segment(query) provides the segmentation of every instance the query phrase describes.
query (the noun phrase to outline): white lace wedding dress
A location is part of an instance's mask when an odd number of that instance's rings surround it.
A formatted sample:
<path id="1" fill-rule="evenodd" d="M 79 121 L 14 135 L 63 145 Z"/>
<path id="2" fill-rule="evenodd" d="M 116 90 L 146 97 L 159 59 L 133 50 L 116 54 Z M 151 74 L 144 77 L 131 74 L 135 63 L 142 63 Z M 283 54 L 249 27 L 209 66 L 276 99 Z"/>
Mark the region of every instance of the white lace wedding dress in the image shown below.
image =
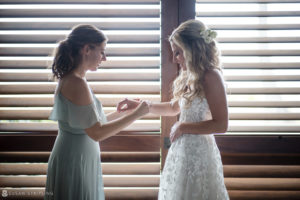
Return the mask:
<path id="1" fill-rule="evenodd" d="M 229 199 L 227 191 L 224 183 L 223 170 L 220 153 L 215 141 L 214 135 L 206 135 L 184 134 L 173 143 L 169 149 L 165 164 L 160 181 L 159 196 L 158 200 L 225 200 Z M 211 119 L 211 116 L 208 104 L 205 98 L 196 97 L 194 99 L 189 107 L 185 107 L 185 100 L 183 97 L 179 103 L 181 110 L 180 121 L 185 122 L 198 122 Z"/>

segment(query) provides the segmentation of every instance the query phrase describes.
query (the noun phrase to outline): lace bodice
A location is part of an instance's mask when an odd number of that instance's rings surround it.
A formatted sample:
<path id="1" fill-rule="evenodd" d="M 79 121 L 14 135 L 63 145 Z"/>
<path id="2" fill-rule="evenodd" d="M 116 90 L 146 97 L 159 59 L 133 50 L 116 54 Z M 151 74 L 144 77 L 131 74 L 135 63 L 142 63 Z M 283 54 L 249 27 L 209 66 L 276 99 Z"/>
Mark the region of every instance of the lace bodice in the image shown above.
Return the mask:
<path id="1" fill-rule="evenodd" d="M 185 98 L 181 98 L 179 102 L 180 107 L 181 111 L 180 117 L 179 121 L 186 122 L 198 122 L 211 119 L 211 113 L 206 98 L 196 97 L 192 100 L 192 101 L 190 105 L 186 106 L 187 101 Z"/>

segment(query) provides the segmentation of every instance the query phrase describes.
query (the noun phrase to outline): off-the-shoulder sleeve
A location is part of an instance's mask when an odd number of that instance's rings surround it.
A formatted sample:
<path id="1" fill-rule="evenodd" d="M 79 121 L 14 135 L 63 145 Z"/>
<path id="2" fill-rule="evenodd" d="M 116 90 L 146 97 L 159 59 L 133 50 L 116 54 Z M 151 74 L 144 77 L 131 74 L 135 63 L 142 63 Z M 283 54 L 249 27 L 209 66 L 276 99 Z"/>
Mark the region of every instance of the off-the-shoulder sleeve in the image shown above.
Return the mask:
<path id="1" fill-rule="evenodd" d="M 84 129 L 89 128 L 95 124 L 97 122 L 101 121 L 102 119 L 97 110 L 96 106 L 94 102 L 92 104 L 80 106 L 80 105 L 73 104 L 73 103 L 61 97 L 57 96 L 56 98 L 61 98 L 59 99 L 55 99 L 55 103 L 52 111 L 49 118 L 51 120 L 67 122 L 68 123 L 70 127 L 78 129 Z"/>

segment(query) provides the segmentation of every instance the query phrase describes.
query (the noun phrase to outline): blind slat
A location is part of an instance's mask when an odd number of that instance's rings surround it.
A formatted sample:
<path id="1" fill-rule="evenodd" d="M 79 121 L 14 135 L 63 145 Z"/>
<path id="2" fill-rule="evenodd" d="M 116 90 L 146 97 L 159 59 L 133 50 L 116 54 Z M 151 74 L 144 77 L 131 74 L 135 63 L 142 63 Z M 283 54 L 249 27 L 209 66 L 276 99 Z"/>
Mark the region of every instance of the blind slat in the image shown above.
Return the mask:
<path id="1" fill-rule="evenodd" d="M 158 68 L 159 66 L 159 56 L 156 57 L 152 56 L 139 56 L 135 57 L 129 56 L 121 56 L 117 57 L 107 57 L 107 61 L 103 62 L 101 66 L 103 68 L 132 68 L 143 67 L 154 68 L 152 67 Z M 51 65 L 52 58 L 50 57 L 37 57 L 17 56 L 1 57 L 0 55 L 0 67 L 3 68 L 44 68 L 44 69 Z"/>
<path id="2" fill-rule="evenodd" d="M 211 12 L 207 12 L 199 11 L 201 12 L 197 12 L 196 15 L 198 17 L 242 17 L 258 17 L 256 16 L 263 17 L 284 16 L 300 16 L 300 11 L 235 11 Z"/>
<path id="3" fill-rule="evenodd" d="M 103 174 L 107 174 L 114 175 L 118 174 L 139 175 L 156 175 L 160 173 L 160 163 L 153 162 L 149 163 L 142 163 L 135 162 L 131 163 L 101 163 L 102 167 Z M 18 174 L 22 175 L 26 174 L 27 175 L 32 174 L 30 175 L 46 174 L 48 165 L 45 163 L 28 163 L 24 164 L 16 163 L 18 164 L 12 163 L 0 163 L 0 174 L 3 175 L 14 175 Z M 282 169 L 288 169 L 296 171 L 297 167 L 296 169 L 291 166 L 290 167 L 286 167 Z"/>
<path id="4" fill-rule="evenodd" d="M 265 120 L 274 119 L 278 120 L 291 119 L 295 119 L 293 120 L 299 119 L 300 115 L 300 108 L 246 108 L 248 107 L 233 108 L 229 107 L 229 119 L 239 120 L 244 119 L 248 120 L 249 119 L 258 119 Z M 38 119 L 48 119 L 49 116 L 52 109 L 52 107 L 37 107 L 33 108 L 23 107 L 14 107 L 16 108 L 8 107 L 0 107 L 0 120 L 11 119 L 11 120 Z M 155 119 L 159 120 L 159 116 L 154 114 L 148 114 L 142 118 L 149 119 Z M 110 107 L 104 107 L 103 109 L 105 113 L 107 113 L 115 111 L 117 109 Z"/>
<path id="5" fill-rule="evenodd" d="M 300 95 L 297 94 L 293 95 L 272 95 L 264 94 L 260 95 L 256 94 L 252 95 L 240 95 L 228 94 L 228 100 L 229 106 L 236 107 L 242 107 L 240 106 L 250 107 L 300 107 Z M 42 95 L 40 94 L 36 95 L 32 94 L 22 94 L 18 95 L 0 95 L 0 106 L 31 106 L 35 107 L 40 106 L 53 106 L 53 94 L 46 94 Z M 125 98 L 137 99 L 135 98 L 144 99 L 148 99 L 152 101 L 159 102 L 160 100 L 160 95 L 130 94 L 99 94 L 95 94 L 104 106 L 110 106 L 112 107 Z"/>
<path id="6" fill-rule="evenodd" d="M 228 81 L 227 84 L 228 85 L 227 90 L 228 94 L 299 94 L 300 88 L 300 81 L 287 81 L 283 82 L 277 81 L 254 82 L 240 81 Z M 160 88 L 159 82 L 129 82 L 131 81 L 123 82 L 106 82 L 91 82 L 90 85 L 95 93 L 130 94 L 138 93 L 151 94 L 159 94 Z M 0 82 L 0 92 L 3 94 L 41 94 L 52 93 L 55 91 L 56 83 L 52 82 L 39 82 L 37 85 L 37 82 Z"/>
<path id="7" fill-rule="evenodd" d="M 300 193 L 299 191 L 284 191 L 278 190 L 274 191 L 266 190 L 229 190 L 228 192 L 231 199 L 257 199 L 263 196 L 265 200 L 273 200 L 274 198 L 286 200 L 284 199 L 296 199 L 299 197 Z M 131 187 L 127 188 L 113 187 L 108 188 L 104 188 L 105 196 L 108 198 L 116 198 L 114 199 L 123 198 L 132 199 L 136 198 L 145 199 L 153 199 L 157 198 L 158 188 L 154 187 Z M 32 198 L 32 194 L 37 194 L 33 197 L 42 199 L 44 196 L 44 188 L 8 188 L 6 192 L 10 193 L 12 198 L 19 198 L 19 194 L 25 193 L 24 198 Z"/>
<path id="8" fill-rule="evenodd" d="M 286 58 L 284 57 L 273 57 L 269 58 L 261 56 L 262 57 L 253 57 L 249 56 L 245 57 L 235 57 L 223 56 L 223 62 L 224 68 L 236 68 L 234 69 L 242 68 L 246 68 L 250 69 L 261 68 L 261 69 L 268 68 L 279 68 L 277 69 L 286 68 L 291 68 L 300 69 L 300 61 L 295 61 L 298 57 L 296 56 L 292 61 L 290 56 Z M 112 57 L 108 57 L 106 62 L 103 61 L 102 68 L 125 68 L 150 67 L 148 68 L 158 67 L 160 62 L 159 57 L 151 56 L 140 56 L 136 57 L 128 56 L 114 56 Z M 51 64 L 52 57 L 41 57 L 19 56 L 0 56 L 0 68 L 42 68 L 44 69 Z"/>
<path id="9" fill-rule="evenodd" d="M 55 30 L 66 29 L 70 29 L 77 24 L 81 24 L 85 23 L 92 24 L 104 30 L 112 29 L 115 30 L 122 30 L 126 29 L 129 30 L 136 29 L 140 29 L 159 30 L 159 24 L 160 26 L 159 18 L 24 18 L 0 18 L 0 30 L 37 30 L 50 29 Z"/>
<path id="10" fill-rule="evenodd" d="M 87 73 L 87 80 L 94 81 L 151 81 L 159 81 L 160 77 L 160 73 L 159 69 L 133 69 L 135 70 L 129 69 L 99 69 L 97 72 Z M 49 81 L 49 78 L 52 77 L 52 72 L 49 70 L 14 70 L 10 71 L 4 70 L 0 70 L 0 81 Z"/>
<path id="11" fill-rule="evenodd" d="M 0 17 L 35 17 L 68 17 L 72 16 L 95 17 L 115 17 L 117 12 L 119 17 L 135 17 L 139 16 L 158 17 L 160 12 L 159 5 L 141 5 L 133 4 L 129 5 L 123 4 L 112 4 L 108 5 L 100 4 L 94 4 L 90 5 L 86 4 L 34 4 L 21 5 L 13 4 L 1 5 L 0 3 Z"/>
<path id="12" fill-rule="evenodd" d="M 35 42 L 44 42 L 42 43 L 52 42 L 54 43 L 65 38 L 70 31 L 70 30 L 63 31 L 59 30 L 0 30 L 0 42 L 5 43 L 21 43 L 28 42 L 26 43 Z M 104 33 L 109 37 L 109 43 L 122 42 L 136 42 L 159 43 L 160 34 L 159 30 L 129 30 L 123 29 L 125 30 L 104 30 Z"/>
<path id="13" fill-rule="evenodd" d="M 8 123 L 2 123 L 1 121 L 0 126 L 0 131 L 57 131 L 57 123 L 30 122 L 26 123 L 18 122 L 20 123 L 12 123 L 14 122 Z M 131 125 L 124 129 L 124 131 L 152 131 L 159 132 L 160 128 L 160 121 L 158 120 L 137 120 Z"/>
<path id="14" fill-rule="evenodd" d="M 159 180 L 160 176 L 158 175 L 103 175 L 103 182 L 105 187 L 157 187 L 159 184 Z M 14 176 L 1 176 L 0 179 L 0 187 L 6 186 L 11 187 L 41 187 L 45 187 L 46 180 L 46 176 L 40 176 L 30 177 L 22 176 L 18 177 Z"/>
<path id="15" fill-rule="evenodd" d="M 19 44 L 15 44 L 12 46 L 5 44 L 0 44 L 0 55 L 11 56 L 20 56 L 24 55 L 37 56 L 45 56 L 53 54 L 53 49 L 58 45 L 48 44 L 25 44 L 27 45 L 22 44 L 18 45 Z M 158 56 L 159 54 L 159 44 L 135 44 L 137 45 L 131 44 L 116 44 L 112 45 L 108 44 L 107 47 L 106 54 L 109 56 L 129 56 L 127 55 L 136 56 L 140 55 L 143 56 Z M 297 53 L 296 51 L 294 54 Z M 293 53 L 292 50 L 291 53 Z M 7 47 L 4 46 L 9 46 Z"/>
<path id="16" fill-rule="evenodd" d="M 23 119 L 34 120 L 39 119 L 43 120 L 47 120 L 52 110 L 52 107 L 37 107 L 33 108 L 23 107 L 14 107 L 16 108 L 8 107 L 10 108 L 4 107 L 0 107 L 0 120 L 25 120 Z M 149 114 L 144 116 L 143 115 L 143 119 L 154 119 L 159 120 L 160 116 L 153 114 Z M 103 109 L 106 115 L 107 114 L 116 111 L 116 108 L 108 107 L 104 107 Z"/>
<path id="17" fill-rule="evenodd" d="M 243 62 L 232 62 L 228 61 L 223 63 L 224 67 L 224 68 L 239 69 L 269 69 L 278 69 L 289 68 L 300 69 L 300 62 L 289 62 L 283 63 L 285 62 L 271 62 L 273 61 L 268 62 L 262 61 L 264 62 L 247 62 L 249 63 Z"/>
<path id="18" fill-rule="evenodd" d="M 197 3 L 259 3 L 257 4 L 262 3 L 300 3 L 300 0 L 196 0 Z"/>
<path id="19" fill-rule="evenodd" d="M 110 82 L 92 82 L 89 84 L 95 93 L 102 93 L 121 94 L 119 93 L 128 94 L 138 94 L 142 93 L 147 94 L 159 94 L 160 88 L 159 82 L 155 81 L 142 81 L 130 82 L 131 81 L 123 82 Z M 37 94 L 54 93 L 57 83 L 53 82 L 0 82 L 0 93 L 5 94 L 23 93 L 32 94 Z"/>
<path id="20" fill-rule="evenodd" d="M 230 120 L 229 123 L 229 132 L 286 132 L 284 133 L 291 132 L 299 132 L 300 128 L 300 120 L 291 120 L 287 121 L 277 120 Z M 24 123 L 6 123 L 2 122 L 4 123 L 0 123 L 0 130 L 3 131 L 57 131 L 57 123 L 36 123 L 32 122 Z M 154 131 L 158 132 L 160 129 L 160 124 L 159 120 L 138 120 L 132 125 L 125 129 L 125 131 Z"/>
<path id="21" fill-rule="evenodd" d="M 228 132 L 261 132 L 259 133 L 266 132 L 283 132 L 287 133 L 291 132 L 295 132 L 299 133 L 300 127 L 300 121 L 298 120 L 287 120 L 289 121 L 281 120 L 230 120 L 229 123 L 229 127 Z"/>
<path id="22" fill-rule="evenodd" d="M 300 41 L 300 37 L 283 37 L 285 36 L 279 37 L 266 37 L 260 36 L 262 37 L 258 37 L 252 36 L 254 37 L 220 37 L 216 39 L 220 42 L 226 43 L 225 42 L 229 43 L 230 42 L 248 43 L 252 42 L 255 43 L 259 43 L 259 42 L 263 43 L 272 42 L 298 42 Z"/>
<path id="23" fill-rule="evenodd" d="M 0 106 L 35 106 L 52 106 L 54 102 L 54 95 L 52 94 L 47 94 L 43 95 L 39 94 L 38 95 L 30 94 L 28 95 L 0 95 Z M 155 95 L 135 94 L 127 94 L 123 95 L 119 94 L 99 94 L 101 95 L 96 94 L 96 96 L 101 102 L 103 106 L 112 106 L 110 107 L 116 106 L 118 102 L 119 102 L 125 98 L 138 99 L 148 99 L 152 101 L 156 101 L 156 102 L 160 101 L 160 95 Z"/>
<path id="24" fill-rule="evenodd" d="M 225 177 L 247 177 L 260 178 L 264 177 L 268 178 L 272 177 L 277 178 L 300 178 L 300 166 L 284 165 L 246 165 L 224 165 L 223 168 Z M 102 163 L 103 174 L 112 174 L 110 175 L 119 174 L 130 174 L 132 175 L 137 174 L 144 175 L 151 174 L 155 175 L 160 173 L 160 167 L 159 163 L 138 163 L 135 162 L 131 163 Z M 0 174 L 3 175 L 45 175 L 47 171 L 47 163 L 0 163 Z"/>
<path id="25" fill-rule="evenodd" d="M 299 190 L 300 186 L 300 178 L 231 178 L 225 177 L 225 184 L 228 190 L 276 190 L 280 189 L 287 190 Z M 104 175 L 103 176 L 104 187 L 135 187 L 139 186 L 146 187 L 159 187 L 159 175 L 128 175 L 124 176 Z M 46 177 L 41 175 L 41 176 L 32 177 L 4 176 L 0 177 L 1 182 L 2 184 L 0 186 L 6 185 L 10 187 L 45 187 Z"/>
<path id="26" fill-rule="evenodd" d="M 221 29 L 226 30 L 251 30 L 255 29 L 262 30 L 270 30 L 268 29 L 277 30 L 296 29 L 300 29 L 300 24 L 206 24 L 211 28 L 217 30 Z M 1 23 L 0 23 L 1 26 L 3 24 Z"/>
<path id="27" fill-rule="evenodd" d="M 35 56 L 44 56 L 51 55 L 54 49 L 54 45 L 48 44 L 37 44 L 43 47 L 39 47 L 35 44 L 26 44 L 26 46 L 23 44 L 17 45 L 19 44 L 14 44 L 14 46 L 10 46 L 5 44 L 0 44 L 0 55 L 5 56 L 20 56 L 24 55 Z M 125 46 L 126 44 L 119 47 L 116 45 L 112 47 L 109 44 L 106 52 L 108 56 L 126 56 L 128 55 L 135 56 L 139 55 L 144 56 L 159 56 L 159 45 L 153 44 L 149 44 L 129 45 Z M 255 49 L 229 49 L 231 50 L 223 49 L 221 52 L 223 56 L 256 56 L 300 56 L 300 50 L 294 49 L 267 49 L 265 50 L 261 48 Z"/>
<path id="28" fill-rule="evenodd" d="M 42 4 L 47 3 L 45 4 L 52 3 L 56 3 L 65 4 L 72 3 L 70 4 L 77 3 L 82 4 L 82 0 L 1 0 L 0 4 L 23 4 L 28 4 L 37 3 Z M 84 3 L 87 4 L 101 3 L 106 4 L 110 3 L 111 4 L 120 4 L 124 3 L 128 4 L 137 3 L 158 4 L 159 2 L 159 0 L 142 0 L 144 1 L 138 0 L 85 0 Z"/>
<path id="29" fill-rule="evenodd" d="M 158 81 L 160 77 L 160 69 L 100 69 L 97 72 L 87 73 L 87 79 L 93 81 L 126 81 L 133 80 Z M 283 70 L 264 70 L 254 69 L 250 70 L 227 69 L 223 70 L 224 76 L 227 81 L 236 80 L 244 81 L 249 80 L 253 81 L 266 80 L 286 80 L 295 81 L 300 80 L 300 70 L 293 70 L 289 69 Z M 50 70 L 24 70 L 20 69 L 14 70 L 0 70 L 0 81 L 48 81 L 52 74 Z"/>

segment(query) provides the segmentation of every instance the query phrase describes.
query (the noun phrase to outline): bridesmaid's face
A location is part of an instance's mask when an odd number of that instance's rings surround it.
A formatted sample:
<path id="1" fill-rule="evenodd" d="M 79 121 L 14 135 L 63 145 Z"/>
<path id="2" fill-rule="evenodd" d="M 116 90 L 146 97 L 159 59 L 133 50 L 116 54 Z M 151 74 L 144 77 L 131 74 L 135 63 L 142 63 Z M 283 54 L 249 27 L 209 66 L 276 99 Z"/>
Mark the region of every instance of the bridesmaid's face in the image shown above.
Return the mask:
<path id="1" fill-rule="evenodd" d="M 94 48 L 90 49 L 88 61 L 88 69 L 92 71 L 96 71 L 102 62 L 102 61 L 106 61 L 106 56 L 105 52 L 106 46 L 106 42 L 104 42 L 99 45 L 95 45 Z"/>
<path id="2" fill-rule="evenodd" d="M 183 54 L 183 50 L 173 42 L 170 42 L 173 54 L 173 62 L 179 64 L 179 65 L 182 69 L 182 70 L 186 71 L 187 70 L 185 62 L 185 59 Z"/>

